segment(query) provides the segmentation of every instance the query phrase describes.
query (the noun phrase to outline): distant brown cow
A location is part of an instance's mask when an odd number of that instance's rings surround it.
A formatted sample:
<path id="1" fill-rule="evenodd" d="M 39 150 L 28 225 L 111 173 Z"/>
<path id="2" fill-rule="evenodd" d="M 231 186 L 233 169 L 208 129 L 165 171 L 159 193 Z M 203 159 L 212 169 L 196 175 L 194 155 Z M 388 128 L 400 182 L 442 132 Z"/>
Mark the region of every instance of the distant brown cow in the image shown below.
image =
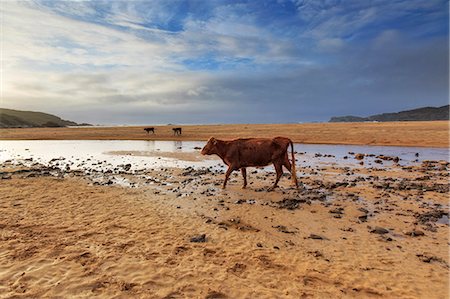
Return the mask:
<path id="1" fill-rule="evenodd" d="M 145 130 L 149 135 L 149 132 L 152 132 L 154 135 L 155 131 L 154 127 L 150 127 L 148 128 L 144 128 L 144 132 Z"/>
<path id="2" fill-rule="evenodd" d="M 176 128 L 174 128 L 172 129 L 174 133 L 174 135 L 181 135 L 182 131 L 182 128 L 180 127 Z"/>
<path id="3" fill-rule="evenodd" d="M 241 169 L 241 172 L 244 179 L 243 189 L 247 186 L 246 171 L 246 167 L 251 167 L 266 166 L 273 162 L 276 172 L 276 181 L 269 191 L 277 187 L 278 182 L 283 173 L 282 166 L 284 166 L 291 172 L 293 182 L 298 189 L 298 184 L 295 167 L 295 160 L 292 141 L 284 137 L 277 137 L 272 139 L 266 138 L 258 138 L 238 139 L 227 141 L 216 139 L 212 136 L 202 150 L 200 154 L 207 155 L 217 154 L 228 167 L 223 185 L 225 189 L 229 177 L 232 171 Z M 291 148 L 292 156 L 292 165 L 289 160 L 287 150 L 290 144 Z"/>

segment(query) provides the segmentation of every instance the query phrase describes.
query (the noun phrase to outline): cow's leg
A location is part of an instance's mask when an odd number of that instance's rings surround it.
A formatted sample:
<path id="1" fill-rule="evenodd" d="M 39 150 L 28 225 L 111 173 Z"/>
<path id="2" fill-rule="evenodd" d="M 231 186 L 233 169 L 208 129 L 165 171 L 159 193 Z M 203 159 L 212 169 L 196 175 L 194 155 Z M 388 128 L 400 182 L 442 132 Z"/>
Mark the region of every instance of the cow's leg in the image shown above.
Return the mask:
<path id="1" fill-rule="evenodd" d="M 283 164 L 290 173 L 291 171 L 291 162 L 289 160 L 287 153 L 286 154 L 283 160 Z"/>
<path id="2" fill-rule="evenodd" d="M 244 181 L 244 183 L 242 188 L 245 189 L 247 185 L 247 182 L 246 169 L 247 168 L 243 167 L 242 166 L 241 171 Z"/>
<path id="3" fill-rule="evenodd" d="M 223 187 L 221 188 L 225 189 L 226 185 L 230 175 L 232 172 L 233 171 L 235 170 L 233 166 L 230 165 L 226 172 L 225 176 L 225 180 L 223 184 Z"/>
<path id="4" fill-rule="evenodd" d="M 274 162 L 274 164 L 276 172 L 276 179 L 274 185 L 268 190 L 270 191 L 274 190 L 276 188 L 279 181 L 283 173 L 282 166 L 283 164 L 278 161 Z"/>

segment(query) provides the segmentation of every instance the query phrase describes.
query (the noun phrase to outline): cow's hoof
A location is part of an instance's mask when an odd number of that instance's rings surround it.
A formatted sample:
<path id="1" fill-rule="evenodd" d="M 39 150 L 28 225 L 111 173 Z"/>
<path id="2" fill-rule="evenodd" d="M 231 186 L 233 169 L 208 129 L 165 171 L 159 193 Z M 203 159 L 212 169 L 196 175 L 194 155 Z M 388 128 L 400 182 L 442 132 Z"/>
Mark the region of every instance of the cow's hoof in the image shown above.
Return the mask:
<path id="1" fill-rule="evenodd" d="M 247 186 L 245 185 L 241 187 L 243 188 L 241 189 L 246 189 Z"/>

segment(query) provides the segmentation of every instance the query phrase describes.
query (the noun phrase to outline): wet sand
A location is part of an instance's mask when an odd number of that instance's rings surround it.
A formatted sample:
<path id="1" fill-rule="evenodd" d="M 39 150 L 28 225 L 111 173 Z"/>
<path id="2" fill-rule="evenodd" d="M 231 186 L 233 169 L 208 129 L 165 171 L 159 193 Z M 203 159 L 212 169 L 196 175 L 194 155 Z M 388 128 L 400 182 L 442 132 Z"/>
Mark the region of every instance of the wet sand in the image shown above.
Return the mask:
<path id="1" fill-rule="evenodd" d="M 311 167 L 298 166 L 299 179 L 302 183 L 300 190 L 293 189 L 288 174 L 281 179 L 279 189 L 267 193 L 275 174 L 248 169 L 249 187 L 241 190 L 242 178 L 236 172 L 225 191 L 219 188 L 223 180 L 223 170 L 180 168 L 129 170 L 125 167 L 109 173 L 89 171 L 65 171 L 52 167 L 35 165 L 31 168 L 5 163 L 0 170 L 0 229 L 0 298 L 62 297 L 177 298 L 449 298 L 448 162 L 435 162 L 408 167 L 394 166 L 385 168 Z M 128 181 L 126 188 L 116 183 L 118 176 Z"/>
<path id="2" fill-rule="evenodd" d="M 319 144 L 383 145 L 400 146 L 435 147 L 449 147 L 449 121 L 428 121 L 424 122 L 397 122 L 375 123 L 316 123 L 294 124 L 251 124 L 229 125 L 182 125 L 182 136 L 173 136 L 172 128 L 179 126 L 155 126 L 156 134 L 147 134 L 144 130 L 144 126 L 124 127 L 57 128 L 34 128 L 12 129 L 0 129 L 0 140 L 131 140 L 206 140 L 212 136 L 217 138 L 228 139 L 251 137 L 266 137 L 285 136 L 290 138 L 296 143 Z"/>

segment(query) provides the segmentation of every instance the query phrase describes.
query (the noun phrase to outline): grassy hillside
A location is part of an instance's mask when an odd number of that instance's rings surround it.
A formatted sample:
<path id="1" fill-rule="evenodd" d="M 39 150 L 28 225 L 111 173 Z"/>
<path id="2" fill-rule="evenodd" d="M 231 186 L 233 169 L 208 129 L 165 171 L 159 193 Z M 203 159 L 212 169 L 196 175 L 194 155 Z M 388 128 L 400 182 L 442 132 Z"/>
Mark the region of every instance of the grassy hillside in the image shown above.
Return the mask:
<path id="1" fill-rule="evenodd" d="M 339 117 L 332 117 L 329 122 L 353 122 L 376 121 L 382 122 L 393 121 L 426 121 L 445 120 L 449 120 L 449 105 L 439 107 L 427 107 L 393 113 L 385 113 L 371 116 L 367 117 L 347 116 Z"/>
<path id="2" fill-rule="evenodd" d="M 41 112 L 23 111 L 8 109 L 0 108 L 0 127 L 3 128 L 26 127 L 56 127 L 75 126 L 79 124 L 71 121 L 64 120 L 57 116 Z"/>

